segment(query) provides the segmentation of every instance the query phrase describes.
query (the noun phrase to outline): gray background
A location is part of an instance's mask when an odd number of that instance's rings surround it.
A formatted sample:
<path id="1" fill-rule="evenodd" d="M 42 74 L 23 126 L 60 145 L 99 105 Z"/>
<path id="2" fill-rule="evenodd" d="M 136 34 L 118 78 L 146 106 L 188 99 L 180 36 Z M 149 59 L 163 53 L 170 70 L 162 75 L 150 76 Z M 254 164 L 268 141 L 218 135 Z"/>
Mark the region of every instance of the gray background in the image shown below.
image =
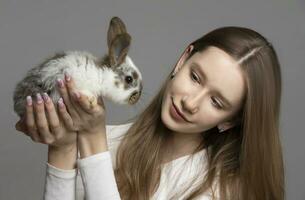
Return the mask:
<path id="1" fill-rule="evenodd" d="M 187 44 L 215 28 L 230 25 L 245 26 L 256 30 L 266 36 L 276 48 L 282 68 L 283 84 L 283 91 L 281 117 L 281 134 L 283 145 L 285 163 L 287 199 L 299 200 L 305 198 L 305 161 L 304 157 L 305 149 L 304 141 L 305 135 L 303 130 L 304 120 L 304 85 L 305 27 L 305 2 L 300 0 L 263 0 L 247 1 L 243 0 L 177 1 L 168 1 L 160 0 L 148 1 L 134 0 L 130 1 L 124 0 L 91 1 L 69 0 L 0 0 L 0 48 L 1 72 L 0 85 L 2 102 L 1 106 L 0 167 L 0 199 L 42 199 L 45 171 L 45 163 L 47 159 L 47 145 L 34 143 L 30 138 L 15 130 L 14 126 L 18 118 L 13 112 L 12 93 L 16 83 L 21 79 L 30 68 L 58 50 L 87 50 L 97 55 L 103 55 L 106 50 L 106 32 L 110 18 L 117 15 L 123 19 L 132 37 L 133 41 L 129 54 L 142 72 L 144 80 L 144 94 L 141 101 L 137 106 L 132 108 L 114 105 L 110 102 L 105 101 L 108 112 L 107 124 L 119 124 L 144 108 L 158 89 L 166 76 L 171 70 Z"/>

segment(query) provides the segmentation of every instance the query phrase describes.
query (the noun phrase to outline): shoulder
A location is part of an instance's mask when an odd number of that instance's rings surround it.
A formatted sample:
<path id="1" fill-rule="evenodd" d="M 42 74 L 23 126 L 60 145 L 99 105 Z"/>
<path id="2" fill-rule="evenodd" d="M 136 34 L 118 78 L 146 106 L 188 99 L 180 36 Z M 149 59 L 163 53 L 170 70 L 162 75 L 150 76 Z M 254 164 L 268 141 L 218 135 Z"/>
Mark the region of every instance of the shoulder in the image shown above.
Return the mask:
<path id="1" fill-rule="evenodd" d="M 126 123 L 117 125 L 106 125 L 106 133 L 108 149 L 110 153 L 113 165 L 115 168 L 115 161 L 117 150 L 120 144 L 123 137 L 134 122 L 128 122 L 130 123 Z"/>
<path id="2" fill-rule="evenodd" d="M 107 141 L 109 142 L 113 142 L 122 138 L 122 136 L 126 133 L 133 123 L 134 122 L 128 122 L 130 123 L 126 123 L 117 125 L 109 125 L 111 124 L 106 125 L 106 131 Z"/>

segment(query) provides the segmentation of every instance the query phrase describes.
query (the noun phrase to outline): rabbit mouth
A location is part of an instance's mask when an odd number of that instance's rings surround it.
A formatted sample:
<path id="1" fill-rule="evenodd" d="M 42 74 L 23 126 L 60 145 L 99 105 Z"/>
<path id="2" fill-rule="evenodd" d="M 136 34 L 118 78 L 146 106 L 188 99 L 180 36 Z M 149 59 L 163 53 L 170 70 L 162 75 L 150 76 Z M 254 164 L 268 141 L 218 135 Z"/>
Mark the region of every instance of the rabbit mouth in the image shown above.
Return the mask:
<path id="1" fill-rule="evenodd" d="M 134 91 L 136 92 L 133 92 L 129 99 L 129 104 L 131 104 L 131 105 L 136 103 L 139 99 L 140 95 L 140 92 Z"/>

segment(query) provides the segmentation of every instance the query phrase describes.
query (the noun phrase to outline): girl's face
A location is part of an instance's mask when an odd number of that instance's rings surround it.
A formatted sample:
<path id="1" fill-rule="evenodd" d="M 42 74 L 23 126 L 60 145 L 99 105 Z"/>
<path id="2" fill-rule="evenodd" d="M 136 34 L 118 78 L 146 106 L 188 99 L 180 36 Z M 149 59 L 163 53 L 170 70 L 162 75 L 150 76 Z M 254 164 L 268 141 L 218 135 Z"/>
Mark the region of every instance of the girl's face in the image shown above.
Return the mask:
<path id="1" fill-rule="evenodd" d="M 193 48 L 192 44 L 184 52 L 177 63 L 174 71 L 175 77 L 171 80 L 167 86 L 163 97 L 161 117 L 164 124 L 170 129 L 176 132 L 185 133 L 197 133 L 205 131 L 218 125 L 228 128 L 234 126 L 234 123 L 229 121 L 237 112 L 241 106 L 245 91 L 245 85 L 244 78 L 239 65 L 232 57 L 222 50 L 216 47 L 210 47 L 202 52 L 196 52 L 193 56 L 188 59 L 187 58 Z M 184 116 L 187 121 L 175 117 L 173 104 Z"/>

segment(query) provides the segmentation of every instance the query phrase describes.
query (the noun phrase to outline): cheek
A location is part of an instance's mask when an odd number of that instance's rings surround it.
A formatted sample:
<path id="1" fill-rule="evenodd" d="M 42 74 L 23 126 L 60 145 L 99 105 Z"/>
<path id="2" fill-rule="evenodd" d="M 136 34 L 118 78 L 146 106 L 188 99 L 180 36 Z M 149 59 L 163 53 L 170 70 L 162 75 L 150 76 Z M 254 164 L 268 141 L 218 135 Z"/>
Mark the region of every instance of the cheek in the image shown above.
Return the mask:
<path id="1" fill-rule="evenodd" d="M 196 116 L 197 120 L 197 124 L 203 129 L 207 130 L 216 126 L 222 122 L 227 118 L 227 114 L 221 113 L 217 111 L 213 110 L 213 108 L 209 105 L 203 105 L 201 108 L 200 113 L 196 113 L 199 114 Z"/>
<path id="2" fill-rule="evenodd" d="M 204 97 L 206 98 L 203 98 L 201 103 L 199 106 L 199 111 L 196 113 L 194 115 L 195 120 L 198 125 L 204 128 L 210 128 L 215 126 L 225 117 L 224 113 L 221 112 L 214 108 L 209 97 Z"/>
<path id="3" fill-rule="evenodd" d="M 175 78 L 170 85 L 170 87 L 171 91 L 176 92 L 181 92 L 185 93 L 191 91 L 189 90 L 194 90 L 196 88 L 194 84 L 190 81 L 185 73 L 184 74 L 180 74 L 180 76 L 175 77 Z"/>
<path id="4" fill-rule="evenodd" d="M 219 116 L 215 116 L 217 115 L 211 113 L 208 109 L 201 109 L 201 112 L 196 114 L 198 115 L 195 117 L 197 118 L 197 122 L 198 126 L 199 126 L 203 129 L 208 129 L 214 127 L 219 121 Z"/>
<path id="5" fill-rule="evenodd" d="M 166 112 L 170 109 L 171 103 L 171 97 L 174 96 L 175 98 L 179 98 L 184 95 L 189 93 L 190 91 L 191 86 L 188 85 L 190 84 L 186 82 L 188 81 L 180 77 L 175 77 L 176 79 L 169 82 L 164 92 L 164 94 L 162 100 L 162 112 Z M 181 84 L 182 83 L 184 84 Z"/>

